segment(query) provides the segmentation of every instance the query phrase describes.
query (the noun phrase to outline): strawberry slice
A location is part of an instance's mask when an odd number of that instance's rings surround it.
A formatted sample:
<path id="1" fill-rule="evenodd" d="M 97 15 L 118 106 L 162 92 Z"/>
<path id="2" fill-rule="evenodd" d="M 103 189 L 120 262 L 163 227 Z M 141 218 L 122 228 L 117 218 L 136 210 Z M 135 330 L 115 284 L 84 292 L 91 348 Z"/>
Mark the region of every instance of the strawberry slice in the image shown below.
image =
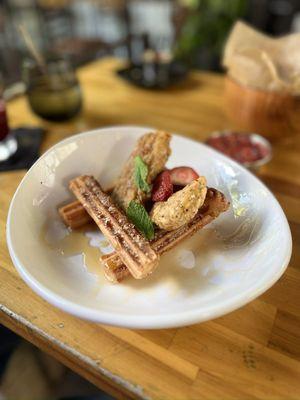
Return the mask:
<path id="1" fill-rule="evenodd" d="M 169 171 L 165 171 L 161 172 L 155 179 L 153 183 L 152 194 L 152 201 L 155 202 L 162 201 L 166 201 L 173 193 L 173 185 L 171 181 L 171 177 Z"/>
<path id="2" fill-rule="evenodd" d="M 195 170 L 190 167 L 182 166 L 181 167 L 177 167 L 172 169 L 169 171 L 171 178 L 171 182 L 175 185 L 185 186 L 190 183 L 194 180 L 198 178 L 199 178 L 199 176 Z"/>

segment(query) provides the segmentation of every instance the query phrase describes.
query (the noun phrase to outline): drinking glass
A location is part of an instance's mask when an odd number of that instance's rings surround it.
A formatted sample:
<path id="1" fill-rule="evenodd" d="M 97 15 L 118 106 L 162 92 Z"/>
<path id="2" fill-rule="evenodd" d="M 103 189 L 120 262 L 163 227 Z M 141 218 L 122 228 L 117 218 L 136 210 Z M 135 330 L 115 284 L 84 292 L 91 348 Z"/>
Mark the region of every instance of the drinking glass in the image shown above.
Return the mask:
<path id="1" fill-rule="evenodd" d="M 4 140 L 7 136 L 9 132 L 9 130 L 7 118 L 6 109 L 4 100 L 3 100 L 0 95 L 0 141 Z"/>
<path id="2" fill-rule="evenodd" d="M 5 102 L 3 98 L 3 91 L 2 76 L 0 76 L 0 163 L 5 161 L 11 158 L 16 152 L 18 148 L 18 144 L 16 139 L 13 135 L 9 135 L 10 131 L 7 117 L 6 108 Z"/>
<path id="3" fill-rule="evenodd" d="M 23 67 L 23 77 L 26 87 L 28 100 L 31 108 L 37 115 L 46 120 L 59 122 L 69 120 L 81 111 L 82 101 L 81 90 L 73 68 L 67 59 L 57 59 L 53 58 L 47 60 L 46 68 L 41 68 L 34 60 L 25 60 Z"/>

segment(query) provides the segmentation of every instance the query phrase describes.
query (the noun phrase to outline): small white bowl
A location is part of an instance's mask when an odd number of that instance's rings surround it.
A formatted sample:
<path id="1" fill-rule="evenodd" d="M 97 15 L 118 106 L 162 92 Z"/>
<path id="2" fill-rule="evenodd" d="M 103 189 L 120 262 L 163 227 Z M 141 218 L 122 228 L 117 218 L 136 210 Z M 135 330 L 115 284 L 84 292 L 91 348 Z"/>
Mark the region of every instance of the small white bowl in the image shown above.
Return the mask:
<path id="1" fill-rule="evenodd" d="M 57 212 L 57 206 L 73 198 L 68 190 L 68 181 L 79 174 L 94 174 L 105 188 L 116 178 L 139 136 L 147 132 L 150 128 L 128 127 L 114 127 L 88 132 L 71 137 L 57 144 L 43 155 L 26 174 L 19 186 L 10 205 L 7 223 L 7 240 L 9 251 L 16 269 L 32 289 L 51 304 L 79 317 L 101 323 L 134 328 L 168 328 L 192 324 L 221 316 L 246 304 L 264 292 L 280 278 L 289 262 L 292 247 L 291 234 L 286 218 L 278 202 L 266 187 L 248 171 L 230 159 L 200 143 L 175 135 L 172 140 L 172 154 L 168 163 L 169 168 L 182 165 L 190 166 L 207 177 L 208 185 L 222 190 L 231 202 L 231 208 L 212 224 L 163 257 L 160 265 L 151 277 L 143 280 L 128 279 L 120 284 L 111 284 L 103 279 L 100 262 L 98 275 L 87 270 L 81 253 L 65 256 L 57 249 L 48 247 L 44 229 L 45 222 L 58 230 L 53 239 L 58 240 L 57 234 L 68 234 L 67 229 L 61 225 Z M 195 257 L 195 263 L 182 262 L 182 256 L 191 252 Z"/>
<path id="2" fill-rule="evenodd" d="M 267 149 L 268 153 L 268 154 L 261 158 L 255 161 L 249 162 L 240 162 L 240 164 L 249 169 L 254 170 L 255 170 L 264 165 L 268 163 L 272 158 L 272 147 L 270 143 L 267 139 L 260 135 L 256 133 L 248 133 L 238 132 L 238 133 L 247 135 L 253 143 L 257 143 L 262 145 Z M 207 140 L 211 138 L 222 137 L 230 135 L 231 133 L 236 131 L 228 130 L 225 130 L 221 131 L 217 131 L 213 132 Z M 214 148 L 216 151 L 220 151 L 211 146 L 207 143 L 210 147 Z M 223 154 L 221 151 L 220 152 Z"/>

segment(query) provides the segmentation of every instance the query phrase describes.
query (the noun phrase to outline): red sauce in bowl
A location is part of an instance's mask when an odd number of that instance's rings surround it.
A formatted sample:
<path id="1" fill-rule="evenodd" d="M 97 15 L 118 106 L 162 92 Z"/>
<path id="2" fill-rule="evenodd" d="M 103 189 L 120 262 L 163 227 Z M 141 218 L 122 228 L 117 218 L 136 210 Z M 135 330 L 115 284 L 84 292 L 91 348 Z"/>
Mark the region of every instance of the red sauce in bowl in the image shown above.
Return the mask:
<path id="1" fill-rule="evenodd" d="M 261 136 L 254 134 L 250 134 L 227 131 L 226 132 L 216 133 L 209 138 L 206 143 L 210 146 L 226 155 L 242 164 L 249 165 L 257 163 L 258 161 L 269 160 L 271 155 L 271 151 L 269 143 Z"/>

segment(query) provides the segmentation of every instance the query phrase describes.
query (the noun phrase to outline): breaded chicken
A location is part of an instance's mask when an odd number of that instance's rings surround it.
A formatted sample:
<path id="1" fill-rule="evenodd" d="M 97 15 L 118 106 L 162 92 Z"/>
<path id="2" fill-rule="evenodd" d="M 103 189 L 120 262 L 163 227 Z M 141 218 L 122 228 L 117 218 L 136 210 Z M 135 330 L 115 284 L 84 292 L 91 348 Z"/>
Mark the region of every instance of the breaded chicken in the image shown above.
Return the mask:
<path id="1" fill-rule="evenodd" d="M 163 131 L 156 131 L 158 132 L 149 133 L 142 136 L 138 141 L 132 153 L 123 168 L 112 193 L 112 197 L 117 204 L 125 210 L 126 210 L 131 200 L 136 200 L 142 203 L 149 195 L 139 190 L 136 186 L 134 180 L 134 160 L 136 156 L 140 156 L 144 162 L 148 167 L 148 172 L 147 181 L 149 185 L 153 180 L 164 168 L 167 160 L 171 152 L 170 145 L 171 134 Z"/>
<path id="2" fill-rule="evenodd" d="M 203 204 L 207 193 L 206 180 L 204 177 L 199 177 L 198 179 L 193 181 L 185 187 L 171 196 L 167 201 L 155 203 L 150 215 L 153 222 L 160 228 L 164 230 L 170 231 L 178 228 L 192 220 L 192 219 L 196 214 L 198 210 Z"/>

